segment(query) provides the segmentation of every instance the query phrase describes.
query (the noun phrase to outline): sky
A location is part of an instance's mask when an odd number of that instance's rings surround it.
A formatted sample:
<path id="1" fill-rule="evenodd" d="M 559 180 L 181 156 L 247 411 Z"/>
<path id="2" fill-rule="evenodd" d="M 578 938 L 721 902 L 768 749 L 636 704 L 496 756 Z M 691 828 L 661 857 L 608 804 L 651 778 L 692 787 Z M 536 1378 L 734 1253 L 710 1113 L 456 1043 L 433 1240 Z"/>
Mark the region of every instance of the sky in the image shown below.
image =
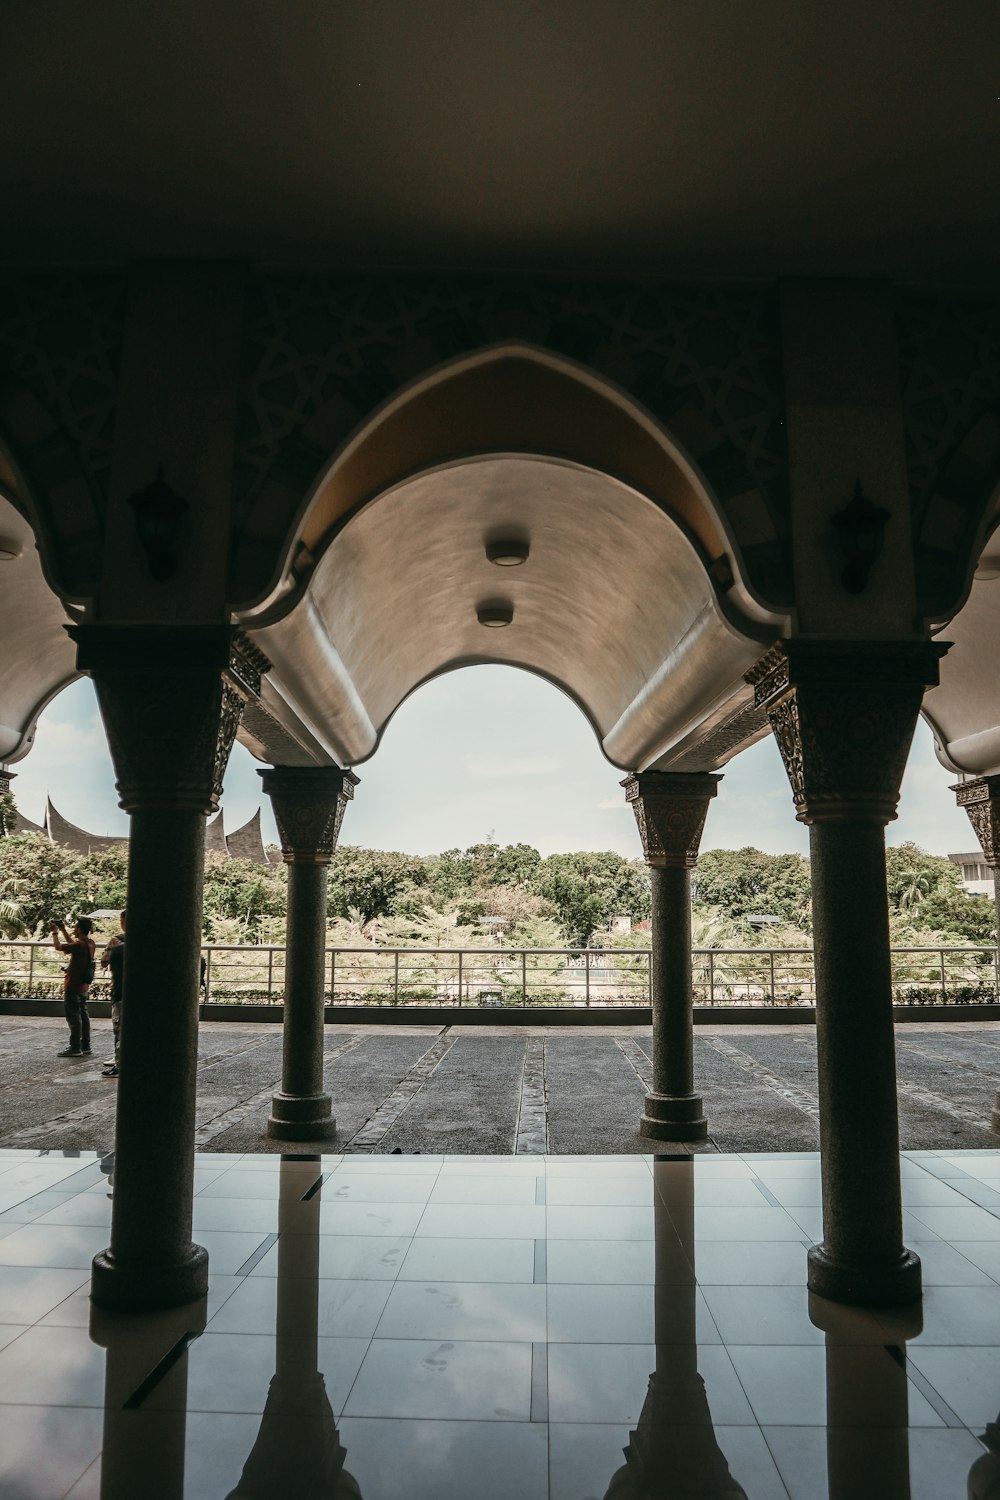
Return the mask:
<path id="1" fill-rule="evenodd" d="M 503 666 L 479 666 L 447 674 L 422 687 L 396 712 L 373 759 L 356 768 L 361 780 L 345 818 L 340 842 L 425 855 L 494 838 L 501 843 L 528 842 L 543 853 L 612 849 L 632 858 L 642 854 L 637 831 L 619 783 L 624 773 L 605 761 L 591 727 L 573 702 L 552 685 L 528 673 Z M 22 814 L 40 823 L 47 793 L 66 818 L 93 833 L 127 833 L 128 817 L 118 808 L 112 766 L 92 684 L 86 677 L 69 686 L 42 714 L 32 752 L 15 766 L 14 792 Z M 773 740 L 769 738 L 731 761 L 708 817 L 702 849 L 754 846 L 771 853 L 808 851 L 808 831 L 794 819 L 790 789 Z M 930 732 L 920 721 L 903 784 L 898 821 L 888 826 L 888 843 L 911 841 L 938 855 L 976 847 L 973 833 L 948 787 L 955 778 L 934 757 Z M 225 781 L 223 800 L 226 827 L 232 832 L 262 806 L 265 841 L 277 842 L 274 826 L 250 753 L 236 745 Z"/>

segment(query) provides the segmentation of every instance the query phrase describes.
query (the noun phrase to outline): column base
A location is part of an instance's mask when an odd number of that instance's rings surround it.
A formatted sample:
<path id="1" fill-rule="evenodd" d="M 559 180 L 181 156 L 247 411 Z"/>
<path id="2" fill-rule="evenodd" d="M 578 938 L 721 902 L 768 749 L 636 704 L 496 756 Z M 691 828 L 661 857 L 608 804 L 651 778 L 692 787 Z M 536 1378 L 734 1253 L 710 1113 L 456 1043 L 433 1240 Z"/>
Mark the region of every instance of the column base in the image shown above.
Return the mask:
<path id="1" fill-rule="evenodd" d="M 903 1306 L 918 1301 L 922 1295 L 922 1276 L 920 1258 L 913 1252 L 904 1248 L 895 1262 L 849 1262 L 838 1259 L 822 1244 L 809 1249 L 807 1285 L 810 1292 L 831 1301 L 860 1306 Z"/>
<path id="2" fill-rule="evenodd" d="M 707 1121 L 703 1113 L 703 1101 L 701 1095 L 672 1096 L 653 1093 L 646 1096 L 644 1111 L 640 1119 L 639 1130 L 640 1135 L 654 1139 L 680 1142 L 706 1139 L 708 1132 Z"/>
<path id="3" fill-rule="evenodd" d="M 267 1133 L 271 1138 L 283 1140 L 306 1141 L 334 1138 L 336 1132 L 336 1121 L 331 1112 L 332 1104 L 330 1094 L 303 1096 L 279 1093 L 273 1096 L 271 1113 L 268 1120 Z"/>
<path id="4" fill-rule="evenodd" d="M 92 1261 L 91 1297 L 94 1302 L 104 1307 L 137 1312 L 160 1310 L 195 1302 L 205 1297 L 208 1289 L 209 1269 L 208 1251 L 192 1242 L 188 1254 L 180 1263 L 161 1267 L 147 1263 L 123 1265 L 118 1262 L 110 1249 L 100 1252 Z"/>

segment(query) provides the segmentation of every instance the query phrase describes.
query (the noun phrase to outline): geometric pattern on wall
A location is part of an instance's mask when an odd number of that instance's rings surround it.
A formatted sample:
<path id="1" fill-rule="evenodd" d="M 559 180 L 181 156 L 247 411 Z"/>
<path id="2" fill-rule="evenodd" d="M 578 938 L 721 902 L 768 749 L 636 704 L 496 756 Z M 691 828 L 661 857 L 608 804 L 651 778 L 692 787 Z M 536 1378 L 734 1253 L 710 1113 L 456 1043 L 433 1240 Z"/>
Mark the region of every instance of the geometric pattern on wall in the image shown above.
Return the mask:
<path id="1" fill-rule="evenodd" d="M 36 397 L 76 448 L 78 461 L 100 505 L 107 497 L 125 309 L 125 276 L 113 273 L 85 274 L 55 272 L 44 274 L 0 273 L 0 369 L 14 375 Z"/>
<path id="2" fill-rule="evenodd" d="M 448 359 L 506 339 L 521 339 L 576 360 L 629 391 L 671 430 L 699 465 L 727 512 L 756 585 L 778 602 L 788 596 L 788 488 L 777 301 L 772 287 L 684 286 L 578 279 L 355 276 L 259 274 L 252 279 L 247 297 L 235 488 L 238 518 L 243 524 L 248 556 L 256 542 L 262 557 L 283 536 L 297 501 L 329 453 L 311 451 L 298 435 L 319 410 L 334 411 L 339 439 L 345 437 L 400 386 Z M 272 479 L 281 471 L 287 504 Z M 266 488 L 266 502 L 253 503 Z"/>
<path id="3" fill-rule="evenodd" d="M 1000 478 L 1000 300 L 994 297 L 908 291 L 897 293 L 897 327 L 909 481 L 921 603 L 926 614 L 944 616 L 956 606 L 966 579 L 970 554 L 990 500 Z"/>

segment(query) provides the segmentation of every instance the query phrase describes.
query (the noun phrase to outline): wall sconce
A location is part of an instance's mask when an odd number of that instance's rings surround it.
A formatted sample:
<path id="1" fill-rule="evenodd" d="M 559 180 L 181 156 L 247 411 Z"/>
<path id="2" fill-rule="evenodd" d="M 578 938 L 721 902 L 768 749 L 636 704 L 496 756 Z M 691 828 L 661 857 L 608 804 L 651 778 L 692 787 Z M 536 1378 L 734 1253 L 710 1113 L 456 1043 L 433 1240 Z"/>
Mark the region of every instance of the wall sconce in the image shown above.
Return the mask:
<path id="1" fill-rule="evenodd" d="M 151 576 L 158 581 L 165 581 L 175 574 L 177 566 L 173 548 L 181 518 L 189 508 L 188 502 L 176 494 L 164 479 L 164 468 L 160 464 L 155 481 L 129 498 L 128 502 L 135 514 L 138 539 L 145 550 Z"/>
<path id="2" fill-rule="evenodd" d="M 889 511 L 872 503 L 864 494 L 857 479 L 851 502 L 830 518 L 844 563 L 840 576 L 841 584 L 847 592 L 857 595 L 865 589 L 872 568 L 882 551 L 885 527 L 891 516 Z"/>

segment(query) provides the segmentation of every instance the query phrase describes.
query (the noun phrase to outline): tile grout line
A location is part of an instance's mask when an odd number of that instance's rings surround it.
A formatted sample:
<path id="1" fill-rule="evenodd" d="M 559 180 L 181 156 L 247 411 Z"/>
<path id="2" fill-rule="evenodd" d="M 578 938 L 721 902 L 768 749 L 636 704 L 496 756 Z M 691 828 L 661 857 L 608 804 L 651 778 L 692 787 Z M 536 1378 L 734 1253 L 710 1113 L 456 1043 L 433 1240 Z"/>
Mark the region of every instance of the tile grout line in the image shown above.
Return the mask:
<path id="1" fill-rule="evenodd" d="M 343 1152 L 368 1150 L 371 1155 L 424 1087 L 458 1039 L 450 1025 L 421 1056 L 397 1084 L 395 1088 L 352 1137 L 341 1147 Z"/>
<path id="2" fill-rule="evenodd" d="M 513 1152 L 513 1156 L 530 1154 L 545 1155 L 548 1149 L 548 1117 L 545 1074 L 544 1039 L 531 1037 L 526 1039 Z"/>
<path id="3" fill-rule="evenodd" d="M 807 1091 L 784 1081 L 756 1059 L 722 1038 L 706 1036 L 703 1041 L 722 1056 L 758 1080 L 762 1086 L 782 1098 L 803 1113 L 815 1119 L 819 1117 L 818 1099 Z"/>

